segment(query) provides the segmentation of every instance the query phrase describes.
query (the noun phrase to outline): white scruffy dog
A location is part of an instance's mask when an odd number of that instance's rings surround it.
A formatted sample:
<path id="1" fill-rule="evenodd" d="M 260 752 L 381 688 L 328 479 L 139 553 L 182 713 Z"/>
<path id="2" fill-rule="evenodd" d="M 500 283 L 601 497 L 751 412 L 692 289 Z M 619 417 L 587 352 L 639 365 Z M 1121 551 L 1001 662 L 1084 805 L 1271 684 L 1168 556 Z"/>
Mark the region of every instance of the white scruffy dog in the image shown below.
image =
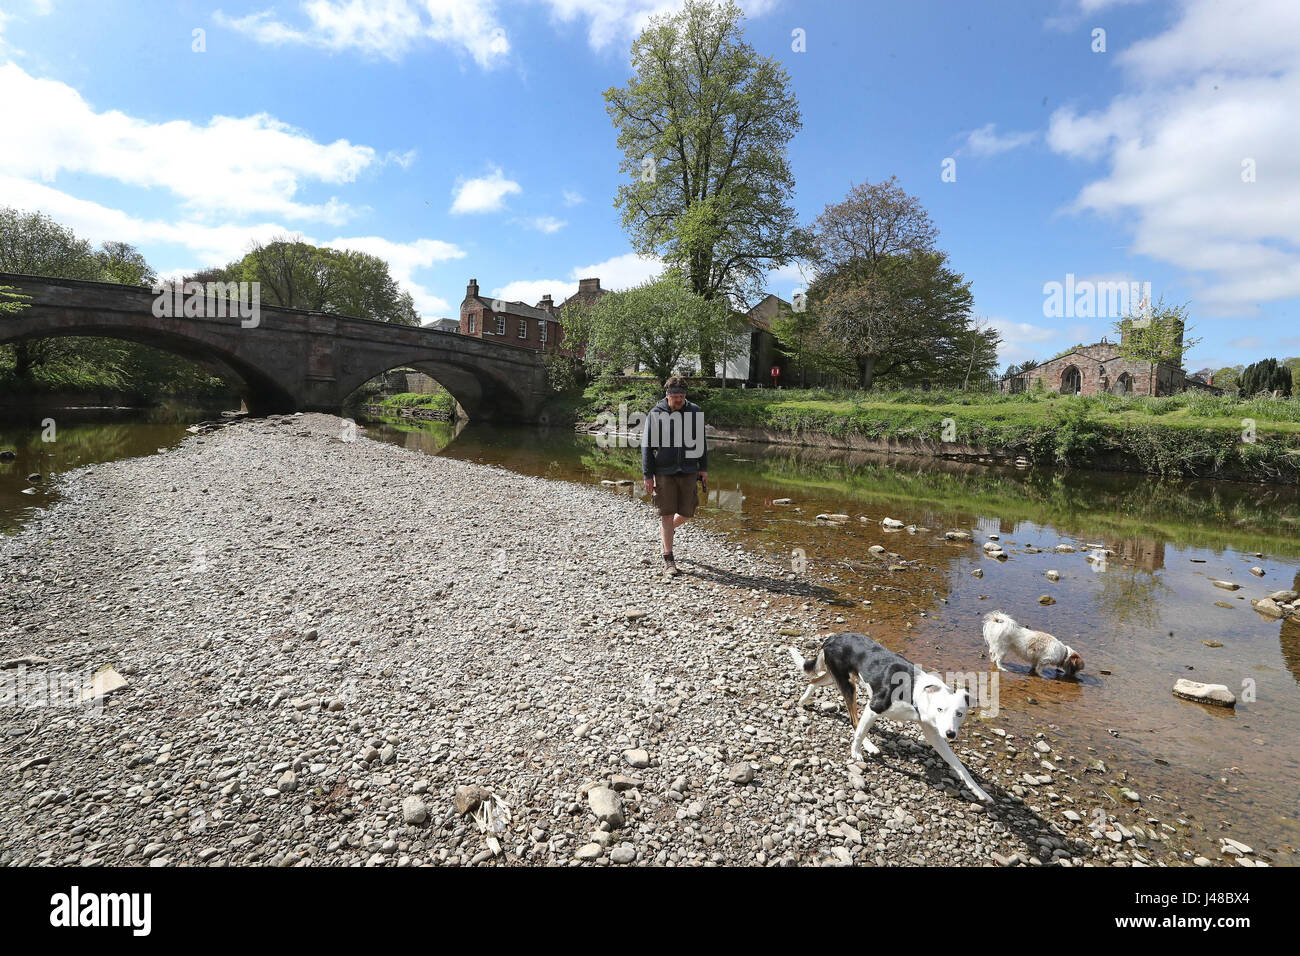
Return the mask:
<path id="1" fill-rule="evenodd" d="M 1030 663 L 1032 673 L 1042 676 L 1042 666 L 1058 667 L 1067 676 L 1072 676 L 1085 667 L 1081 656 L 1070 647 L 1049 634 L 1024 627 L 1002 612 L 994 610 L 984 618 L 983 635 L 989 650 L 990 659 L 999 670 L 1006 670 L 1001 663 L 1008 651 Z"/>

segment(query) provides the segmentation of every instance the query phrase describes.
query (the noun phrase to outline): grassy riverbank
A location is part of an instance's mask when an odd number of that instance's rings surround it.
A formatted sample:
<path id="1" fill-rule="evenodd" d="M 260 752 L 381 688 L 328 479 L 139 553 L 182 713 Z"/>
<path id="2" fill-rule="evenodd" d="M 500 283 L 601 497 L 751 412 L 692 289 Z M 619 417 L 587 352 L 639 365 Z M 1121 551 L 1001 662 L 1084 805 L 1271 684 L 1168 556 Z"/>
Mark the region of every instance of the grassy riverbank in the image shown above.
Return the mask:
<path id="1" fill-rule="evenodd" d="M 698 389 L 690 396 L 704 408 L 711 426 L 767 430 L 812 444 L 851 438 L 932 443 L 936 454 L 944 454 L 944 447 L 973 446 L 1008 456 L 1022 456 L 1037 464 L 1073 467 L 1111 467 L 1167 475 L 1234 476 L 1274 482 L 1300 483 L 1300 400 L 1239 399 L 1194 393 L 1162 398 L 1104 396 L 1078 397 L 1047 393 L 992 395 L 942 391 L 859 392 L 815 389 L 803 390 Z M 594 421 L 602 411 L 615 411 L 625 402 L 630 411 L 647 411 L 662 392 L 653 381 L 643 384 L 597 382 L 590 386 L 573 408 L 578 421 Z"/>
<path id="2" fill-rule="evenodd" d="M 400 393 L 383 398 L 378 404 L 395 412 L 402 408 L 427 408 L 444 412 L 454 417 L 456 405 L 455 401 L 451 395 L 444 391 L 430 393 Z"/>

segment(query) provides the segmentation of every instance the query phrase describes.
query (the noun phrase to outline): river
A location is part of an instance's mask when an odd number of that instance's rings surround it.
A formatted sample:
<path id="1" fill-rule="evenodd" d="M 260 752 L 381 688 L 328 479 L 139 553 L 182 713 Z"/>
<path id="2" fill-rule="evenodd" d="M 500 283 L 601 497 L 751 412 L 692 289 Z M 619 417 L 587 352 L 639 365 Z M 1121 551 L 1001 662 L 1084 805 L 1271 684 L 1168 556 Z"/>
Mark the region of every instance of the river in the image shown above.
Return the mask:
<path id="1" fill-rule="evenodd" d="M 1087 667 L 1077 681 L 1034 679 L 1016 662 L 999 678 L 998 725 L 1024 738 L 1044 729 L 1075 744 L 1073 751 L 1129 774 L 1132 787 L 1161 819 L 1174 813 L 1216 838 L 1228 836 L 1267 851 L 1276 862 L 1295 864 L 1300 837 L 1295 811 L 1300 787 L 1300 622 L 1270 620 L 1252 610 L 1249 599 L 1300 586 L 1300 492 L 1282 487 L 1218 482 L 1163 481 L 1144 476 L 1004 467 L 717 442 L 710 451 L 710 489 L 699 524 L 806 569 L 834 588 L 843 630 L 861 630 L 935 671 L 979 671 L 987 668 L 979 625 L 984 614 L 998 608 L 1030 626 L 1055 634 L 1083 654 Z M 57 440 L 42 443 L 38 418 L 0 424 L 0 449 L 17 448 L 18 461 L 0 463 L 0 527 L 15 528 L 51 499 L 48 477 L 83 463 L 149 454 L 182 438 L 187 423 L 214 415 L 171 410 L 146 415 L 118 413 L 107 421 L 60 413 Z M 638 450 L 600 447 L 593 438 L 556 430 L 369 422 L 365 434 L 374 439 L 532 475 L 594 485 L 607 494 L 641 495 Z M 1240 700 L 1234 712 L 1175 699 L 1170 688 L 1183 677 L 1229 686 Z M 1011 557 L 1004 562 L 985 556 L 980 545 L 996 534 Z M 675 547 L 683 572 L 690 573 L 689 533 Z M 974 544 L 947 542 L 942 531 L 973 530 Z M 1094 796 L 1101 808 L 1122 796 L 1098 785 Z M 879 522 L 888 516 L 919 530 L 886 531 Z M 844 525 L 817 521 L 819 513 L 848 513 Z M 655 547 L 655 524 L 647 516 L 647 554 Z M 1060 769 L 1088 781 L 1083 764 Z M 1216 578 L 1241 585 L 1235 592 L 1214 586 Z M 632 485 L 607 487 L 599 482 L 629 479 Z M 25 479 L 34 471 L 48 478 L 37 485 Z"/>

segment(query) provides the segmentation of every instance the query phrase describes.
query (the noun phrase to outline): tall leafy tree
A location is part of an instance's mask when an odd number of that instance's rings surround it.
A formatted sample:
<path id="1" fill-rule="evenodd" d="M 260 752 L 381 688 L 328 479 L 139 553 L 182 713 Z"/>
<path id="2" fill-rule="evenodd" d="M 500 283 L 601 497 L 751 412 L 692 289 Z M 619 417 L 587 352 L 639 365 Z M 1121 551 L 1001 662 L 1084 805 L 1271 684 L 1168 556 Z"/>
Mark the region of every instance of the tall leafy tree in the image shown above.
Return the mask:
<path id="1" fill-rule="evenodd" d="M 890 258 L 916 251 L 934 251 L 938 233 L 919 199 L 905 192 L 892 176 L 888 181 L 875 184 L 865 182 L 852 187 L 844 200 L 828 204 L 813 224 L 809 259 L 818 273 L 826 273 L 852 269 L 860 275 L 869 276 L 879 264 Z"/>
<path id="2" fill-rule="evenodd" d="M 682 269 L 692 293 L 705 301 L 730 295 L 737 301 L 753 298 L 768 270 L 796 259 L 807 237 L 798 227 L 792 203 L 794 184 L 786 146 L 802 122 L 787 74 L 774 59 L 759 56 L 743 38 L 741 10 L 732 3 L 687 0 L 679 13 L 653 18 L 631 47 L 633 75 L 625 86 L 606 89 L 604 96 L 630 181 L 620 187 L 614 201 L 637 252 L 653 254 Z M 703 372 L 713 375 L 716 341 L 702 336 L 697 344 Z"/>
<path id="3" fill-rule="evenodd" d="M 1285 364 L 1280 362 L 1275 358 L 1270 358 L 1248 365 L 1240 375 L 1239 386 L 1240 393 L 1244 396 L 1253 396 L 1263 392 L 1267 393 L 1278 392 L 1284 397 L 1290 397 L 1292 389 L 1292 370 Z"/>
<path id="4" fill-rule="evenodd" d="M 210 270 L 192 278 L 197 281 L 237 281 L 258 282 L 262 301 L 271 305 L 354 316 L 405 325 L 418 325 L 421 319 L 409 293 L 403 291 L 390 274 L 387 263 L 378 257 L 354 250 L 340 250 L 318 247 L 289 236 L 281 236 L 266 244 L 256 243 L 242 260 L 221 270 Z"/>
<path id="5" fill-rule="evenodd" d="M 771 330 L 780 345 L 780 349 L 792 362 L 799 375 L 798 387 L 806 387 L 808 372 L 837 379 L 851 381 L 857 378 L 856 366 L 837 345 L 824 334 L 820 317 L 815 310 L 794 311 L 792 307 L 782 304 L 772 321 Z"/>
<path id="6" fill-rule="evenodd" d="M 100 268 L 89 242 L 79 237 L 70 229 L 39 212 L 23 212 L 10 207 L 0 207 L 0 271 L 60 278 L 95 280 L 100 278 Z M 26 339 L 7 346 L 12 349 L 15 378 L 29 381 L 33 372 L 69 347 L 62 339 Z"/>
<path id="7" fill-rule="evenodd" d="M 818 276 L 810 286 L 808 297 L 820 320 L 822 334 L 855 363 L 858 387 L 869 390 L 878 376 L 906 384 L 926 379 L 953 379 L 954 361 L 963 358 L 958 339 L 968 331 L 972 299 L 969 282 L 949 267 L 945 254 L 937 252 L 917 251 L 881 258 L 874 264 L 854 263 Z"/>
<path id="8" fill-rule="evenodd" d="M 127 243 L 118 241 L 107 241 L 93 254 L 99 270 L 101 281 L 130 285 L 153 285 L 157 278 L 155 271 L 140 252 L 133 246 Z"/>
<path id="9" fill-rule="evenodd" d="M 1001 343 L 1000 334 L 984 316 L 967 322 L 952 338 L 954 365 L 952 372 L 962 371 L 961 384 L 963 391 L 968 390 L 973 384 L 988 383 L 993 377 L 996 369 L 998 348 Z M 964 360 L 964 371 L 959 367 Z"/>
<path id="10" fill-rule="evenodd" d="M 566 309 L 562 316 L 565 339 L 586 342 L 586 360 L 596 371 L 617 371 L 643 364 L 661 380 L 691 364 L 702 329 L 709 336 L 719 336 L 727 317 L 726 301 L 721 299 L 708 300 L 692 292 L 683 271 L 670 268 L 661 276 L 624 291 L 606 294 L 583 309 Z"/>

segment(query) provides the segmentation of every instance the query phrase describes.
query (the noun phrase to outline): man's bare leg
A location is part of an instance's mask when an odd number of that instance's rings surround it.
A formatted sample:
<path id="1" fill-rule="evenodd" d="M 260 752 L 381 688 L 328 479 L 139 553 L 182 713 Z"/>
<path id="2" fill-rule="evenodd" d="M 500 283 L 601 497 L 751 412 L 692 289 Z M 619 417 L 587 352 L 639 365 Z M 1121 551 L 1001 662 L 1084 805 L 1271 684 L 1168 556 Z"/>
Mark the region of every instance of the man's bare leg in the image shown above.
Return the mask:
<path id="1" fill-rule="evenodd" d="M 681 516 L 669 515 L 661 515 L 661 536 L 663 547 L 663 554 L 668 555 L 672 554 L 674 532 L 677 525 L 676 518 Z"/>
<path id="2" fill-rule="evenodd" d="M 677 564 L 672 558 L 672 533 L 677 527 L 677 519 L 686 520 L 679 515 L 659 515 L 659 535 L 663 542 L 663 568 L 664 574 L 672 576 L 677 574 Z"/>

